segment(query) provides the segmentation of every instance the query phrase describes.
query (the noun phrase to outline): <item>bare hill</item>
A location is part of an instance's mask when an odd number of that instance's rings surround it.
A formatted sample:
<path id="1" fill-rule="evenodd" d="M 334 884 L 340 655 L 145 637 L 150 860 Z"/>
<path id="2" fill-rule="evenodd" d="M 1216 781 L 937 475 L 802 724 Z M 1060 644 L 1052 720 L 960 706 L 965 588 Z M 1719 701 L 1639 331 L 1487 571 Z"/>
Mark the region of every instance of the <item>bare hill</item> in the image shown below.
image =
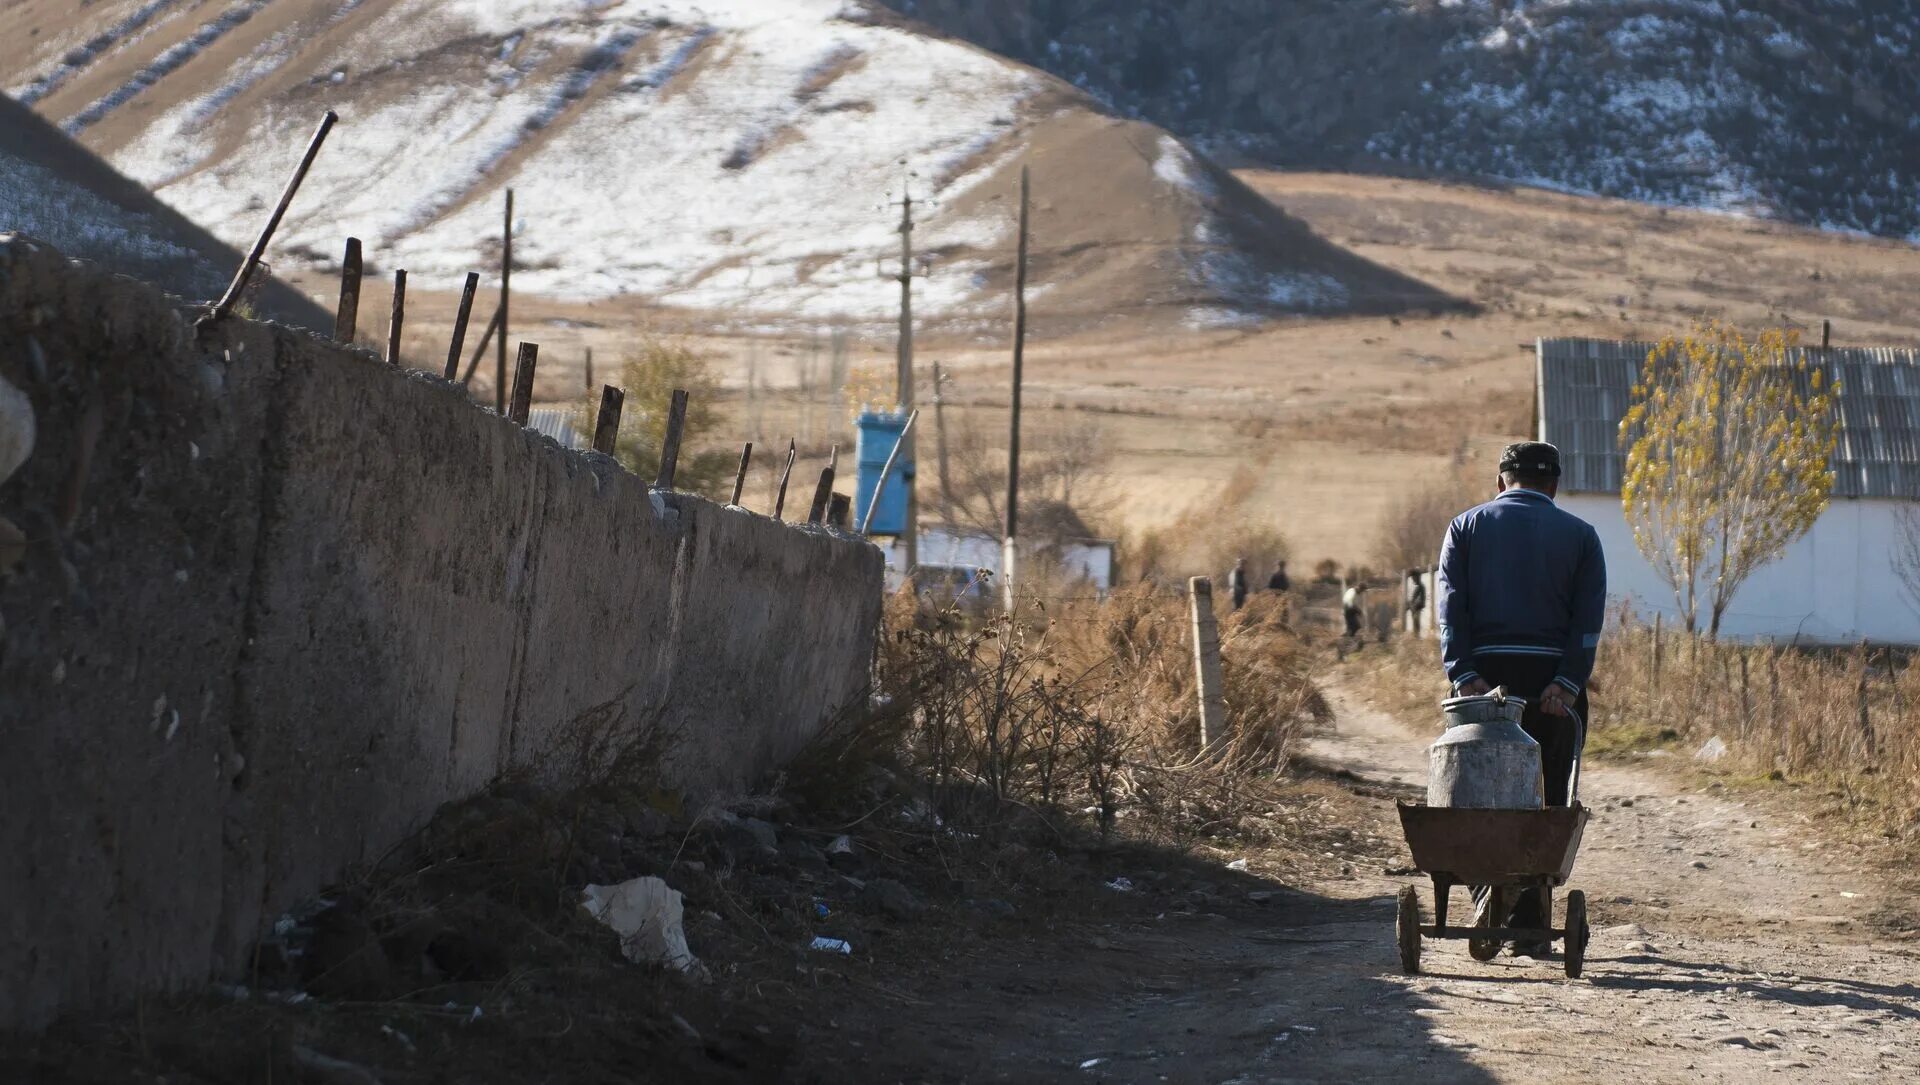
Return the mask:
<path id="1" fill-rule="evenodd" d="M 424 289 L 496 263 L 502 190 L 514 187 L 520 206 L 516 286 L 560 300 L 623 299 L 767 323 L 883 320 L 895 289 L 879 273 L 898 251 L 897 213 L 887 208 L 911 168 L 917 194 L 934 198 L 916 241 L 931 263 L 919 305 L 956 328 L 1005 317 L 1018 163 L 1029 156 L 1036 168 L 1039 289 L 1054 316 L 1144 311 L 1196 324 L 1243 322 L 1274 314 L 1447 306 L 1445 296 L 1330 247 L 1175 140 L 1145 125 L 1113 118 L 1064 82 L 960 43 L 929 37 L 891 14 L 833 0 L 624 0 L 588 5 L 562 0 L 101 0 L 75 14 L 67 0 L 21 0 L 0 9 L 0 68 L 21 73 L 10 88 L 165 199 L 232 241 L 241 240 L 322 108 L 338 108 L 344 119 L 283 230 L 282 255 L 325 268 L 349 233 L 366 239 L 376 264 L 407 267 Z"/>
<path id="2" fill-rule="evenodd" d="M 224 291 L 242 256 L 122 175 L 86 149 L 18 103 L 0 97 L 0 232 L 19 232 L 50 243 L 67 256 L 95 261 L 117 272 L 151 281 L 190 300 L 207 301 Z M 312 328 L 325 327 L 325 312 L 287 286 L 264 278 L 251 301 L 262 314 Z"/>
<path id="3" fill-rule="evenodd" d="M 1213 149 L 1288 167 L 1480 176 L 1654 202 L 1737 211 L 1897 237 L 1920 238 L 1920 56 L 1920 5 L 1911 0 L 1810 4 L 1787 0 L 1006 0 L 888 0 L 893 6 L 992 49 L 1042 66 L 1112 103 Z"/>

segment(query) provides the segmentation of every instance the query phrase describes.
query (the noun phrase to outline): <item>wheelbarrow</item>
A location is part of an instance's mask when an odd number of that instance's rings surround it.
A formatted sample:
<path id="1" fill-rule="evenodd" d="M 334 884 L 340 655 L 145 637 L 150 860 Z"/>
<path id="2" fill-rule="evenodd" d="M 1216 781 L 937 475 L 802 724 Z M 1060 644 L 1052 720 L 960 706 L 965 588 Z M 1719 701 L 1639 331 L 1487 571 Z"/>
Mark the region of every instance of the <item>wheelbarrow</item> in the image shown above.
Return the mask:
<path id="1" fill-rule="evenodd" d="M 1570 978 L 1580 977 L 1589 936 L 1584 893 L 1573 889 L 1565 895 L 1563 926 L 1536 929 L 1495 926 L 1454 926 L 1448 924 L 1449 895 L 1453 886 L 1487 886 L 1494 895 L 1487 916 L 1504 917 L 1512 893 L 1529 888 L 1546 889 L 1550 925 L 1552 891 L 1568 881 L 1590 812 L 1576 801 L 1572 806 L 1529 810 L 1442 808 L 1403 803 L 1398 806 L 1403 831 L 1417 868 L 1430 876 L 1434 890 L 1435 923 L 1422 925 L 1416 887 L 1404 886 L 1398 898 L 1397 930 L 1400 959 L 1404 972 L 1419 974 L 1422 938 L 1469 939 L 1471 955 L 1480 960 L 1492 959 L 1503 940 L 1563 941 L 1565 974 Z"/>
<path id="2" fill-rule="evenodd" d="M 1503 941 L 1562 941 L 1565 972 L 1570 979 L 1581 976 L 1589 935 L 1585 895 L 1578 889 L 1566 893 L 1563 926 L 1551 927 L 1553 890 L 1567 883 L 1590 812 L 1578 800 L 1585 739 L 1584 721 L 1574 717 L 1580 734 L 1569 784 L 1570 806 L 1527 810 L 1432 807 L 1422 804 L 1398 803 L 1400 821 L 1416 868 L 1430 876 L 1434 889 L 1435 923 L 1422 925 L 1417 891 L 1412 885 L 1402 888 L 1397 903 L 1397 935 L 1401 964 L 1406 974 L 1419 974 L 1422 938 L 1465 939 L 1475 960 L 1492 960 Z M 1485 912 L 1489 926 L 1454 926 L 1447 924 L 1450 890 L 1459 885 L 1487 887 L 1493 898 Z M 1505 916 L 1518 891 L 1541 888 L 1546 898 L 1545 929 L 1491 926 Z"/>

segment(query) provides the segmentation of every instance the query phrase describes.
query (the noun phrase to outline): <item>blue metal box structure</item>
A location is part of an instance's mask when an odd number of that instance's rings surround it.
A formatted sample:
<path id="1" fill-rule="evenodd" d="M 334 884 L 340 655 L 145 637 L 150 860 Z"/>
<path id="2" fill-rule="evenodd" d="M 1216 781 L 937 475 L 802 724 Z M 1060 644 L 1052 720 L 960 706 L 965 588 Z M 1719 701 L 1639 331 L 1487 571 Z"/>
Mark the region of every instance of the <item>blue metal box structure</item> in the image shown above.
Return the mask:
<path id="1" fill-rule="evenodd" d="M 881 473 L 906 424 L 907 416 L 904 412 L 864 411 L 856 418 L 857 438 L 857 487 L 855 496 L 853 522 L 856 526 L 865 519 L 867 507 L 873 502 Z M 872 535 L 897 536 L 905 533 L 909 490 L 915 474 L 915 464 L 904 449 L 881 495 L 869 529 Z"/>

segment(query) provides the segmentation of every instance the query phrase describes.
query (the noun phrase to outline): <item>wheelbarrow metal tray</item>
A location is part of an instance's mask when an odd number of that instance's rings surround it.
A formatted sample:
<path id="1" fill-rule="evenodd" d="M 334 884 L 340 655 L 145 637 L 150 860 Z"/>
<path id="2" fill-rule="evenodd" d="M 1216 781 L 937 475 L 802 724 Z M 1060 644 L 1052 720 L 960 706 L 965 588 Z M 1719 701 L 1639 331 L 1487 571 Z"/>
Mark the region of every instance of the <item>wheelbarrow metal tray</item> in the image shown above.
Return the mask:
<path id="1" fill-rule="evenodd" d="M 1401 803 L 1398 811 L 1415 866 L 1428 874 L 1448 876 L 1455 884 L 1496 885 L 1544 881 L 1554 885 L 1563 884 L 1570 874 L 1590 811 L 1579 805 L 1531 810 L 1504 810 L 1433 807 Z"/>

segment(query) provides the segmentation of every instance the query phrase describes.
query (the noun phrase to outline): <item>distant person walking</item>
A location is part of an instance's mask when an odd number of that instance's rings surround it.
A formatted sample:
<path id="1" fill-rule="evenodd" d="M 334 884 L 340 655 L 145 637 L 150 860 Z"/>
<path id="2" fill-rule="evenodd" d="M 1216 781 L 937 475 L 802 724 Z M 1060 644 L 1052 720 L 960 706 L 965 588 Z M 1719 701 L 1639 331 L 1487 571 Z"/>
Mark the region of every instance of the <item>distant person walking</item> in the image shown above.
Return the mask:
<path id="1" fill-rule="evenodd" d="M 1359 639 L 1364 623 L 1364 608 L 1366 589 L 1363 585 L 1356 583 L 1345 590 L 1342 597 L 1342 605 L 1347 637 Z"/>
<path id="2" fill-rule="evenodd" d="M 1404 602 L 1406 630 L 1411 636 L 1418 638 L 1421 634 L 1422 615 L 1427 605 L 1427 593 L 1421 572 L 1417 569 L 1409 569 L 1407 573 L 1404 588 Z"/>
<path id="3" fill-rule="evenodd" d="M 1269 591 L 1284 593 L 1290 590 L 1290 579 L 1287 572 L 1286 562 L 1283 560 L 1278 562 L 1275 570 L 1269 578 L 1267 585 Z"/>
<path id="4" fill-rule="evenodd" d="M 1239 557 L 1228 577 L 1233 607 L 1236 611 L 1243 606 L 1249 593 L 1248 577 L 1245 557 Z"/>

